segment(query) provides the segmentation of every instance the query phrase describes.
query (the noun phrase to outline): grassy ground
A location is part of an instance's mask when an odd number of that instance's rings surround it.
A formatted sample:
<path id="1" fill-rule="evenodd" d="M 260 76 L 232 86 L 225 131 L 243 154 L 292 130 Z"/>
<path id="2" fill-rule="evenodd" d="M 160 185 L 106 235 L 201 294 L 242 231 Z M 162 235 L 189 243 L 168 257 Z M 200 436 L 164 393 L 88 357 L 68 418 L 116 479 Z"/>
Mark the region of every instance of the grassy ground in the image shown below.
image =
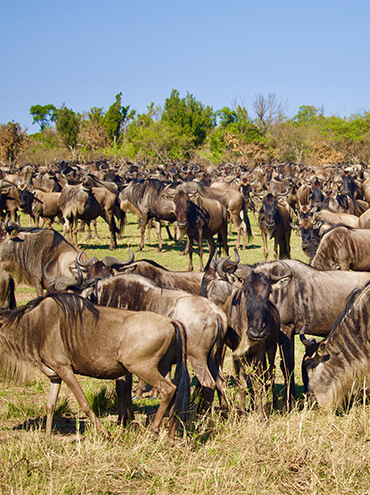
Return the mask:
<path id="1" fill-rule="evenodd" d="M 90 403 L 112 435 L 111 440 L 107 441 L 94 431 L 79 410 L 76 402 L 66 387 L 62 387 L 53 436 L 46 439 L 44 431 L 46 401 L 49 385 L 47 379 L 36 370 L 30 383 L 21 386 L 0 381 L 0 494 L 7 494 L 211 494 L 362 494 L 370 494 L 370 417 L 368 404 L 359 402 L 344 414 L 335 414 L 298 407 L 288 414 L 280 409 L 263 421 L 254 413 L 240 415 L 238 408 L 238 395 L 232 380 L 232 368 L 228 352 L 225 367 L 229 384 L 227 392 L 232 406 L 228 419 L 222 419 L 217 412 L 217 401 L 213 411 L 206 417 L 195 418 L 191 431 L 173 444 L 169 442 L 164 427 L 158 437 L 152 437 L 146 426 L 159 401 L 147 398 L 135 402 L 136 421 L 126 430 L 116 425 L 117 407 L 113 382 L 79 378 Z M 128 245 L 133 249 L 137 258 L 150 258 L 172 269 L 186 270 L 188 260 L 179 254 L 185 245 L 176 246 L 171 242 L 165 242 L 165 249 L 160 253 L 156 252 L 157 240 L 153 230 L 151 244 L 138 254 L 139 233 L 134 217 L 129 217 L 129 223 L 116 251 L 109 252 L 107 227 L 99 221 L 100 239 L 85 243 L 86 234 L 80 234 L 81 247 L 91 256 L 113 255 L 123 259 L 128 257 Z M 254 225 L 254 238 L 247 250 L 240 252 L 242 262 L 253 263 L 263 260 L 259 231 Z M 33 290 L 22 287 L 17 287 L 17 301 L 21 304 L 35 295 Z M 292 235 L 292 257 L 305 260 L 297 238 Z M 299 362 L 303 351 L 297 341 L 297 374 L 299 385 Z M 282 376 L 277 376 L 278 387 L 282 387 Z M 230 239 L 231 249 L 235 244 L 235 234 Z M 198 258 L 194 256 L 195 268 L 199 267 Z"/>

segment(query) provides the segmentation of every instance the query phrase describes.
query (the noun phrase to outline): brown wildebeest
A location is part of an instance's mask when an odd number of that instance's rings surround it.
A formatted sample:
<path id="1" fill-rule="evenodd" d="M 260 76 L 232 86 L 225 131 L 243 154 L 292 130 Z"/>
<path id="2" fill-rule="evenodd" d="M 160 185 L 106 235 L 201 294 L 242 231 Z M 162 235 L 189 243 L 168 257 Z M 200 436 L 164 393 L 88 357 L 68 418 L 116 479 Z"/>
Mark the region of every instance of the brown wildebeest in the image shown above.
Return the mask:
<path id="1" fill-rule="evenodd" d="M 241 408 L 245 411 L 245 392 L 247 385 L 251 393 L 252 403 L 254 403 L 254 393 L 258 388 L 257 406 L 260 414 L 264 414 L 261 385 L 266 383 L 266 377 L 270 378 L 272 382 L 273 396 L 275 401 L 274 378 L 274 364 L 280 330 L 280 320 L 279 313 L 274 303 L 269 300 L 272 286 L 271 277 L 251 271 L 243 282 L 242 287 L 235 287 L 232 272 L 237 268 L 237 264 L 232 265 L 231 271 L 225 271 L 224 266 L 227 258 L 217 262 L 215 257 L 205 273 L 203 278 L 201 294 L 216 303 L 226 314 L 229 326 L 225 342 L 233 351 L 234 366 L 241 395 Z M 247 376 L 244 364 L 256 371 Z M 276 277 L 274 283 L 280 281 L 283 277 Z M 266 370 L 266 355 L 270 366 Z"/>
<path id="2" fill-rule="evenodd" d="M 150 311 L 170 317 L 183 324 L 185 329 L 187 356 L 200 383 L 203 388 L 204 403 L 206 410 L 213 401 L 215 389 L 217 391 L 222 409 L 227 410 L 227 400 L 225 392 L 225 382 L 222 371 L 224 339 L 227 329 L 227 319 L 222 310 L 213 303 L 200 295 L 193 295 L 181 290 L 161 288 L 143 276 L 132 274 L 124 274 L 101 280 L 97 280 L 94 286 L 91 286 L 81 294 L 85 295 L 92 294 L 92 301 L 99 305 L 138 311 Z"/>
<path id="3" fill-rule="evenodd" d="M 205 239 L 209 248 L 209 259 L 206 266 L 208 266 L 216 250 L 216 245 L 213 236 L 217 233 L 227 255 L 228 255 L 227 230 L 227 210 L 219 201 L 212 199 L 202 197 L 198 193 L 188 194 L 184 191 L 180 191 L 172 196 L 174 201 L 180 237 L 182 237 L 186 234 L 188 238 L 188 248 L 189 262 L 188 271 L 193 271 L 193 266 L 192 259 L 194 242 L 196 241 L 199 247 L 200 267 L 200 271 L 204 271 L 203 256 L 203 239 Z"/>
<path id="4" fill-rule="evenodd" d="M 48 263 L 48 270 L 51 276 L 67 276 L 71 277 L 70 269 L 75 267 L 78 253 L 77 249 L 64 239 L 62 235 L 55 231 L 50 229 L 45 230 L 38 228 L 22 228 L 14 222 L 7 222 L 5 226 L 5 231 L 0 231 L 0 266 L 5 270 L 15 277 L 18 281 L 35 288 L 38 296 L 43 295 L 44 286 L 44 268 Z"/>
<path id="5" fill-rule="evenodd" d="M 323 270 L 343 270 L 370 271 L 370 229 L 354 229 L 341 225 L 333 227 L 326 232 L 321 239 L 315 255 L 310 264 L 314 267 Z"/>
<path id="6" fill-rule="evenodd" d="M 261 234 L 265 261 L 267 260 L 268 254 L 267 237 L 274 238 L 274 255 L 275 259 L 280 258 L 290 258 L 290 249 L 291 223 L 293 219 L 289 210 L 284 206 L 279 203 L 277 197 L 269 193 L 264 197 L 259 214 L 259 223 Z"/>
<path id="7" fill-rule="evenodd" d="M 63 380 L 76 398 L 81 409 L 91 420 L 97 429 L 108 437 L 108 432 L 92 411 L 75 374 L 104 379 L 117 379 L 117 390 L 120 401 L 119 420 L 125 422 L 132 417 L 131 386 L 125 386 L 124 376 L 134 374 L 159 390 L 161 394 L 161 403 L 151 426 L 152 431 L 157 432 L 164 414 L 171 405 L 170 416 L 170 435 L 174 436 L 177 423 L 176 414 L 182 415 L 189 408 L 190 392 L 189 376 L 186 365 L 185 336 L 182 326 L 174 320 L 155 313 L 126 311 L 114 308 L 96 307 L 89 301 L 74 294 L 63 293 L 49 295 L 44 298 L 37 298 L 21 308 L 10 310 L 0 310 L 0 360 L 3 365 L 13 367 L 22 362 L 34 365 L 50 379 L 51 385 L 46 408 L 47 412 L 46 433 L 51 434 L 53 417 L 61 384 Z M 174 381 L 176 385 L 165 377 L 174 362 L 177 363 Z"/>

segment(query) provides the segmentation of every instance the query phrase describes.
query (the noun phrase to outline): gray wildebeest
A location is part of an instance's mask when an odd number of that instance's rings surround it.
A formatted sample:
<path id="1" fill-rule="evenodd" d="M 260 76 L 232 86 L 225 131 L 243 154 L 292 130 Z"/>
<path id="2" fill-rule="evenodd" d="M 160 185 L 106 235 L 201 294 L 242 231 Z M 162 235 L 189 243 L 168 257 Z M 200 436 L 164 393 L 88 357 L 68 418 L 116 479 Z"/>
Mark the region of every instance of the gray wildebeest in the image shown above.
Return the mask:
<path id="1" fill-rule="evenodd" d="M 209 258 L 207 263 L 207 267 L 216 251 L 216 245 L 213 236 L 217 233 L 220 242 L 228 256 L 227 229 L 227 209 L 218 201 L 200 196 L 197 192 L 190 194 L 183 191 L 178 191 L 172 196 L 175 206 L 176 216 L 181 238 L 186 234 L 188 238 L 188 245 L 186 249 L 188 249 L 189 261 L 188 270 L 192 272 L 193 268 L 192 258 L 194 242 L 198 242 L 200 262 L 200 271 L 204 271 L 203 256 L 203 240 L 205 239 L 209 248 Z"/>
<path id="2" fill-rule="evenodd" d="M 265 262 L 268 257 L 268 251 L 267 238 L 274 238 L 274 255 L 275 259 L 290 258 L 290 251 L 291 223 L 293 219 L 291 211 L 279 203 L 277 197 L 269 193 L 264 197 L 259 214 L 259 225 L 261 233 Z"/>
<path id="3" fill-rule="evenodd" d="M 352 395 L 364 386 L 368 387 L 368 381 L 370 377 L 370 284 L 366 283 L 365 288 L 354 291 L 349 298 L 345 307 L 339 316 L 327 338 L 317 343 L 312 339 L 305 339 L 304 334 L 305 327 L 302 328 L 301 339 L 308 349 L 303 362 L 303 375 L 305 379 L 306 392 L 314 397 L 321 408 L 335 409 L 343 405 L 350 400 Z"/>
<path id="4" fill-rule="evenodd" d="M 62 235 L 55 231 L 50 229 L 45 230 L 38 228 L 22 228 L 12 221 L 5 224 L 5 231 L 0 231 L 0 265 L 4 270 L 8 272 L 19 282 L 35 288 L 38 296 L 43 295 L 43 290 L 46 288 L 44 276 L 44 270 L 46 265 L 48 265 L 48 271 L 51 276 L 63 276 L 72 277 L 71 270 L 75 269 L 76 265 L 77 249 L 64 239 Z"/>
<path id="5" fill-rule="evenodd" d="M 121 209 L 125 210 L 125 204 L 127 200 L 131 204 L 141 213 L 141 238 L 139 250 L 142 250 L 144 246 L 144 238 L 146 225 L 153 217 L 155 221 L 155 226 L 158 238 L 158 250 L 161 251 L 163 246 L 161 234 L 161 220 L 176 222 L 173 200 L 164 194 L 168 188 L 165 183 L 157 179 L 141 179 L 131 181 L 119 194 L 118 199 Z M 172 239 L 168 226 L 167 231 L 169 235 L 170 239 Z"/>
<path id="6" fill-rule="evenodd" d="M 338 225 L 330 229 L 323 235 L 321 239 L 315 255 L 310 263 L 312 266 L 322 270 L 343 270 L 370 271 L 370 229 L 353 229 L 349 227 Z"/>
<path id="7" fill-rule="evenodd" d="M 227 401 L 225 393 L 225 384 L 222 369 L 224 339 L 227 329 L 227 320 L 223 311 L 210 301 L 199 295 L 193 295 L 181 290 L 161 288 L 151 281 L 139 275 L 129 274 L 124 274 L 98 281 L 80 293 L 86 297 L 91 298 L 92 302 L 100 305 L 138 311 L 152 311 L 172 318 L 183 324 L 186 332 L 186 342 L 187 356 L 203 389 L 202 393 L 205 410 L 212 403 L 215 389 L 217 391 L 222 409 L 227 410 Z"/>
<path id="8" fill-rule="evenodd" d="M 224 342 L 233 350 L 233 361 L 241 396 L 241 408 L 245 411 L 245 392 L 247 388 L 251 391 L 252 404 L 255 405 L 255 392 L 257 392 L 257 407 L 260 414 L 264 414 L 262 385 L 266 385 L 266 378 L 271 379 L 274 399 L 275 401 L 274 378 L 274 364 L 280 330 L 280 318 L 276 305 L 269 300 L 272 285 L 269 277 L 261 273 L 251 272 L 246 278 L 240 288 L 233 285 L 234 281 L 231 271 L 224 271 L 225 259 L 218 262 L 215 257 L 204 275 L 201 294 L 213 301 L 222 308 L 228 319 L 229 328 Z M 255 371 L 247 376 L 245 370 L 245 366 Z M 266 371 L 266 355 L 270 365 Z M 276 277 L 275 283 L 279 281 L 281 277 Z M 234 264 L 233 271 L 238 266 Z"/>
<path id="9" fill-rule="evenodd" d="M 282 331 L 281 338 L 283 357 L 282 365 L 284 376 L 291 377 L 287 389 L 289 400 L 296 396 L 294 381 L 294 338 L 296 331 L 298 331 L 307 323 L 310 335 L 326 337 L 329 333 L 336 319 L 345 305 L 346 299 L 353 290 L 363 287 L 370 279 L 370 273 L 366 272 L 334 271 L 321 271 L 297 260 L 286 260 L 284 261 L 273 261 L 255 266 L 253 270 L 264 273 L 268 276 L 280 276 L 284 275 L 289 279 L 289 283 L 272 287 L 272 299 L 279 311 Z"/>
<path id="10" fill-rule="evenodd" d="M 50 379 L 51 385 L 47 406 L 46 434 L 51 434 L 53 417 L 61 384 L 63 380 L 76 398 L 80 407 L 99 431 L 108 436 L 107 430 L 93 412 L 75 374 L 104 379 L 117 379 L 119 383 L 124 376 L 134 374 L 158 389 L 161 394 L 161 402 L 151 426 L 152 431 L 157 432 L 164 414 L 170 406 L 170 435 L 174 436 L 177 423 L 176 415 L 181 415 L 189 408 L 190 390 L 189 376 L 186 365 L 185 344 L 185 334 L 180 324 L 164 316 L 149 312 L 132 312 L 114 308 L 96 307 L 88 300 L 73 294 L 64 293 L 48 295 L 44 298 L 37 298 L 23 307 L 12 310 L 0 310 L 0 356 L 2 366 L 14 370 L 19 362 L 35 366 Z M 123 421 L 132 418 L 132 412 L 125 402 L 126 397 L 130 406 L 131 400 L 131 387 L 118 387 L 120 407 L 119 419 Z M 172 363 L 177 363 L 174 384 L 164 376 L 170 371 Z"/>

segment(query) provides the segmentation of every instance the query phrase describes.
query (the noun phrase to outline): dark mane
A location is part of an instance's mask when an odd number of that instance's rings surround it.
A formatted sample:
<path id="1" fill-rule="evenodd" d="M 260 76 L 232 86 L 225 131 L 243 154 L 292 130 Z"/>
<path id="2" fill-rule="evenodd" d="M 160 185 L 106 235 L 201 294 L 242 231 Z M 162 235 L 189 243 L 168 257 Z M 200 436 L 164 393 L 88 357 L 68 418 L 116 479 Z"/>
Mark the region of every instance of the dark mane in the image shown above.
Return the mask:
<path id="1" fill-rule="evenodd" d="M 148 191 L 156 196 L 162 191 L 165 186 L 161 180 L 157 179 L 139 179 L 133 181 L 135 186 L 132 190 L 132 200 L 137 204 L 142 198 L 144 194 Z"/>
<path id="2" fill-rule="evenodd" d="M 5 319 L 8 324 L 17 324 L 23 316 L 38 307 L 43 300 L 50 298 L 59 306 L 64 316 L 68 318 L 71 322 L 76 321 L 77 318 L 80 319 L 84 310 L 90 311 L 96 318 L 99 314 L 99 310 L 88 300 L 76 294 L 64 293 L 54 293 L 46 295 L 45 297 L 39 297 L 31 301 L 25 305 L 12 310 L 0 309 L 0 319 Z"/>
<path id="3" fill-rule="evenodd" d="M 356 301 L 364 289 L 370 285 L 370 281 L 369 280 L 362 288 L 356 289 L 349 295 L 346 301 L 346 303 L 344 308 L 338 316 L 327 339 L 330 340 L 330 339 L 341 323 L 342 321 L 352 308 L 354 305 Z"/>

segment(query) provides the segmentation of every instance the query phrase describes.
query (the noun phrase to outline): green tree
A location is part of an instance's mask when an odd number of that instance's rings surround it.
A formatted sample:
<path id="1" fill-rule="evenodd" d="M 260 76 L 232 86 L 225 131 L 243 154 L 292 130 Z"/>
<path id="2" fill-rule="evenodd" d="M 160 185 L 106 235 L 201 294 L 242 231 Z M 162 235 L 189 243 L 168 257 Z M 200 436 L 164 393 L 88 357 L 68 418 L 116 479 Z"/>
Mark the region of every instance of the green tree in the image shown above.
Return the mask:
<path id="1" fill-rule="evenodd" d="M 323 113 L 322 108 L 320 111 L 317 107 L 310 105 L 304 105 L 299 107 L 298 113 L 293 117 L 293 122 L 299 125 L 313 124 L 318 121 L 319 117 L 323 117 Z"/>
<path id="2" fill-rule="evenodd" d="M 49 128 L 55 119 L 57 109 L 54 105 L 50 104 L 41 106 L 43 105 L 34 105 L 30 107 L 30 113 L 33 117 L 33 124 L 37 123 L 40 127 L 40 130 L 42 133 L 45 128 Z"/>
<path id="3" fill-rule="evenodd" d="M 216 127 L 216 122 L 215 115 L 211 107 L 203 105 L 194 98 L 194 96 L 188 93 L 185 98 L 180 98 L 178 90 L 173 89 L 169 98 L 166 99 L 161 120 L 171 128 L 172 128 L 175 134 L 185 136 L 189 138 L 191 146 L 195 148 L 203 144 L 209 134 Z"/>
<path id="4" fill-rule="evenodd" d="M 116 95 L 116 101 L 109 108 L 105 115 L 104 120 L 102 124 L 104 127 L 110 140 L 115 145 L 119 140 L 124 123 L 128 120 L 133 117 L 135 113 L 134 111 L 129 114 L 129 106 L 122 106 L 121 101 L 122 94 L 121 92 Z"/>
<path id="5" fill-rule="evenodd" d="M 212 154 L 215 159 L 232 161 L 239 158 L 244 155 L 245 149 L 245 145 L 254 142 L 260 142 L 263 138 L 262 133 L 256 124 L 252 122 L 245 107 L 239 104 L 236 109 L 232 109 L 225 107 L 216 112 L 220 120 L 219 125 L 215 132 L 211 135 L 210 142 L 210 149 Z"/>
<path id="6" fill-rule="evenodd" d="M 0 125 L 0 153 L 1 159 L 8 163 L 12 169 L 15 164 L 17 159 L 20 155 L 27 147 L 27 134 L 26 130 L 22 130 L 20 124 L 13 121 L 6 124 Z"/>
<path id="7" fill-rule="evenodd" d="M 56 113 L 56 129 L 62 140 L 64 146 L 71 150 L 73 157 L 75 154 L 78 140 L 78 136 L 80 128 L 80 119 L 78 115 L 72 110 L 63 105 Z"/>

